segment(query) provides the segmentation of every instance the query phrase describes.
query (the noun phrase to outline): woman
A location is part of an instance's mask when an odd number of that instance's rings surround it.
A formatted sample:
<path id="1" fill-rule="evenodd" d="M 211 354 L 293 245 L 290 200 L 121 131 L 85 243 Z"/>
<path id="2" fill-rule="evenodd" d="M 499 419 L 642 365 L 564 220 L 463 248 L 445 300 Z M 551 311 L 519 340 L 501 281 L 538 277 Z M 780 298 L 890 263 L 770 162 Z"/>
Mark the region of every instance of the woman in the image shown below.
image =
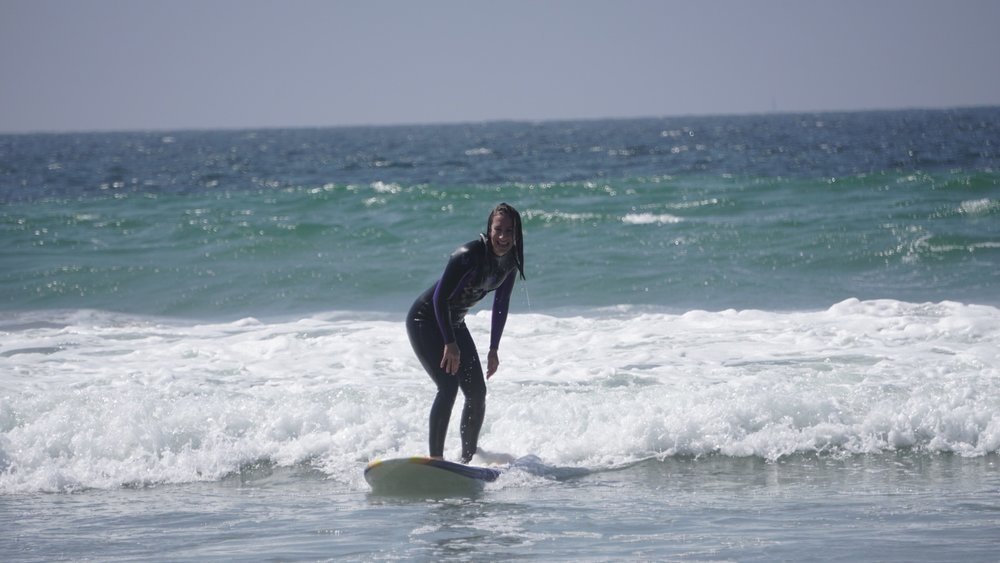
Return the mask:
<path id="1" fill-rule="evenodd" d="M 477 451 L 478 436 L 484 419 L 486 384 L 476 347 L 464 321 L 467 311 L 491 291 L 495 291 L 486 377 L 491 377 L 499 367 L 498 348 L 507 316 L 510 299 L 517 271 L 523 280 L 523 243 L 520 213 L 505 203 L 501 203 L 490 213 L 486 233 L 458 248 L 451 256 L 440 279 L 415 301 L 408 314 L 406 326 L 411 344 L 424 368 L 434 381 L 438 390 L 430 415 L 429 452 L 431 457 L 442 459 L 446 434 L 452 409 L 459 389 L 463 392 L 465 399 L 461 425 L 462 449 L 462 463 L 468 463 Z"/>

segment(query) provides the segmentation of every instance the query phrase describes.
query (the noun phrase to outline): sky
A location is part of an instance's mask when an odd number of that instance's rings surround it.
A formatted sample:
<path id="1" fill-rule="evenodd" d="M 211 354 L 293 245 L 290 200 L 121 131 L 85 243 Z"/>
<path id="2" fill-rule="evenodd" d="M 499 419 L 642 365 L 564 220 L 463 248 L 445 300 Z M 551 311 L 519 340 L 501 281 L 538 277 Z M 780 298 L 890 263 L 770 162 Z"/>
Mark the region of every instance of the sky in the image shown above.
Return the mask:
<path id="1" fill-rule="evenodd" d="M 1000 106 L 1000 0 L 342 0 L 0 0 L 0 133 L 136 130 L 223 129 L 571 119 L 982 106 Z"/>

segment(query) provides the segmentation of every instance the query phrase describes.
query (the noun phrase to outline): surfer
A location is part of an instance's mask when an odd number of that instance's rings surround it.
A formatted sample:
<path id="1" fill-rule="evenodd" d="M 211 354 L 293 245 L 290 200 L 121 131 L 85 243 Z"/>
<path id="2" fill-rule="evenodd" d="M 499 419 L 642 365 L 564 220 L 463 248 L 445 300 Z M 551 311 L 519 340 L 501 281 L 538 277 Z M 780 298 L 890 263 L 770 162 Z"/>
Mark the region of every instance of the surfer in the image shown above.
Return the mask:
<path id="1" fill-rule="evenodd" d="M 437 386 L 437 394 L 430 412 L 429 441 L 430 457 L 443 459 L 444 444 L 451 413 L 459 388 L 463 393 L 465 401 L 461 420 L 462 462 L 467 464 L 476 452 L 479 433 L 484 419 L 486 388 L 482 367 L 474 341 L 464 321 L 467 311 L 490 292 L 495 291 L 492 312 L 490 347 L 488 354 L 486 379 L 495 374 L 499 366 L 498 347 L 506 321 L 510 297 L 518 272 L 523 280 L 523 240 L 520 214 L 511 206 L 501 202 L 489 215 L 486 232 L 477 239 L 460 246 L 451 256 L 440 279 L 416 299 L 407 316 L 406 327 L 411 344 L 422 365 Z"/>

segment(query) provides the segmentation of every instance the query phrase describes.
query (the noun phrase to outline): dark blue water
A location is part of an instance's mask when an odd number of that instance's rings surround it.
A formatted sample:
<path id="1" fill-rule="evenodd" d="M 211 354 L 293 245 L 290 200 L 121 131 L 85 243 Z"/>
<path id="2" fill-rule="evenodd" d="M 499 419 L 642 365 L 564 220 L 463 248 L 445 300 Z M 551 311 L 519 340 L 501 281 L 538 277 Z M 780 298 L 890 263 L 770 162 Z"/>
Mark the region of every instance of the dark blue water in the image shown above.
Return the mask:
<path id="1" fill-rule="evenodd" d="M 200 131 L 0 136 L 0 199 L 5 202 L 124 193 L 185 193 L 318 186 L 328 183 L 365 185 L 378 181 L 446 187 L 490 186 L 520 183 L 566 183 L 610 179 L 674 176 L 818 179 L 889 173 L 963 171 L 969 174 L 993 174 L 1000 159 L 1000 110 L 993 108 L 959 110 L 871 112 L 526 123 L 506 122 L 459 125 L 241 131 Z"/>

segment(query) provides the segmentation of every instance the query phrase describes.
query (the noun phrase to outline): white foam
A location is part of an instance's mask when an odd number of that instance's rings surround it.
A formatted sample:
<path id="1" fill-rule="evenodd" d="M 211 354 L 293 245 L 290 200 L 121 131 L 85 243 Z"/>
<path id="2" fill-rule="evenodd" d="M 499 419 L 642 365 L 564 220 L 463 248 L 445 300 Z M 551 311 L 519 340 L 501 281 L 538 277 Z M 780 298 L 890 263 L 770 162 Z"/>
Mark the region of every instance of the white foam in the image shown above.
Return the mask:
<path id="1" fill-rule="evenodd" d="M 679 217 L 669 214 L 635 213 L 631 213 L 626 215 L 622 218 L 622 222 L 635 225 L 656 224 L 667 224 L 678 223 L 683 220 Z"/>
<path id="2" fill-rule="evenodd" d="M 570 213 L 572 212 L 533 210 L 529 209 L 524 212 L 525 220 L 540 220 L 547 223 L 556 222 L 578 222 L 593 221 L 601 218 L 601 215 L 593 213 Z"/>
<path id="3" fill-rule="evenodd" d="M 974 216 L 985 216 L 1000 209 L 1000 201 L 992 200 L 988 198 L 982 198 L 982 199 L 962 201 L 958 209 L 959 213 Z"/>
<path id="4" fill-rule="evenodd" d="M 906 448 L 979 457 L 1000 450 L 1000 373 L 1000 311 L 990 306 L 846 300 L 824 311 L 781 313 L 758 311 L 692 311 L 679 315 L 633 311 L 627 307 L 579 317 L 513 314 L 505 332 L 499 373 L 491 379 L 482 443 L 487 450 L 518 456 L 534 454 L 555 465 L 606 466 L 655 456 L 720 454 L 774 459 L 794 453 L 866 454 Z M 0 492 L 43 491 L 218 479 L 251 463 L 312 464 L 336 479 L 362 487 L 359 467 L 372 458 L 423 453 L 433 386 L 413 357 L 401 322 L 330 314 L 279 323 L 245 319 L 231 323 L 188 325 L 77 311 L 63 316 L 29 315 L 0 319 Z M 467 319 L 482 348 L 488 343 L 489 313 L 484 310 Z M 460 400 L 453 417 L 446 454 L 457 455 Z"/>

